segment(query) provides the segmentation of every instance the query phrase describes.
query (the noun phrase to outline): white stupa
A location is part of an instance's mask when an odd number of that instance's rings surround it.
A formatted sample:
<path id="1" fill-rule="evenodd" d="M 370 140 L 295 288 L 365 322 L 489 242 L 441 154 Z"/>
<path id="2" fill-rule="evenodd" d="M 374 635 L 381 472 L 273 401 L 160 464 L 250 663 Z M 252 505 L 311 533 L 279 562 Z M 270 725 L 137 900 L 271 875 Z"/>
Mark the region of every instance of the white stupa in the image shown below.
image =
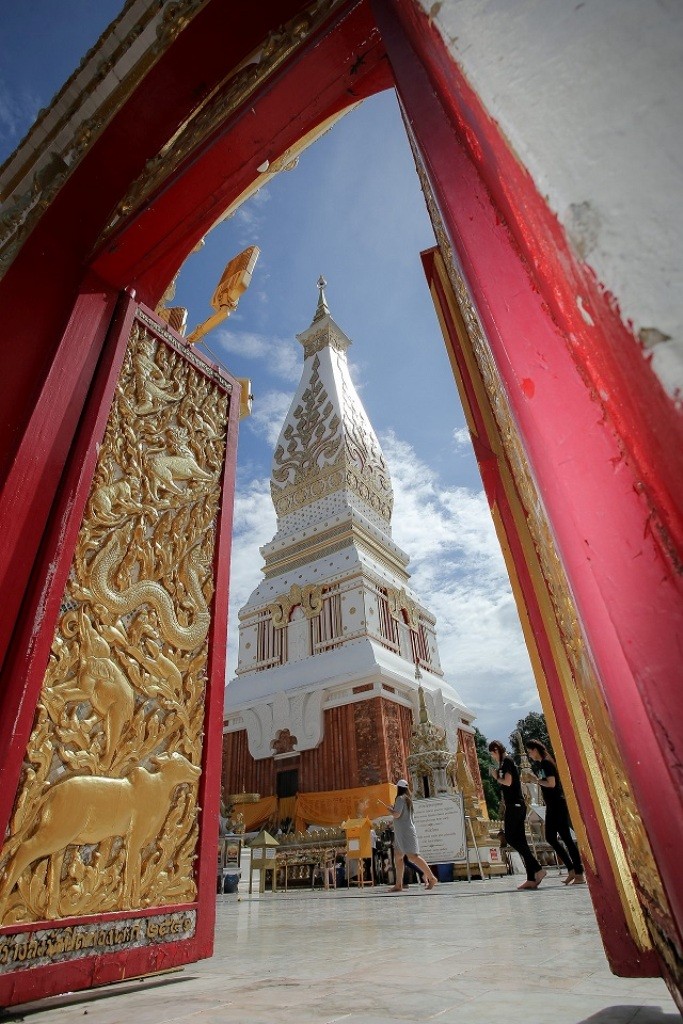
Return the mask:
<path id="1" fill-rule="evenodd" d="M 392 781 L 405 774 L 414 711 L 417 717 L 419 684 L 423 687 L 430 720 L 445 730 L 449 748 L 454 751 L 465 738 L 470 748 L 473 716 L 441 671 L 433 617 L 408 586 L 408 557 L 391 539 L 393 495 L 389 471 L 376 436 L 348 372 L 347 350 L 351 342 L 330 315 L 321 277 L 317 307 L 311 325 L 297 337 L 304 349 L 303 374 L 279 437 L 272 464 L 271 493 L 277 515 L 277 531 L 271 542 L 260 549 L 265 562 L 262 579 L 239 614 L 239 657 L 236 677 L 227 686 L 225 712 L 225 781 L 232 792 L 253 791 L 275 795 L 279 770 L 288 770 L 288 786 L 277 793 L 328 791 Z"/>

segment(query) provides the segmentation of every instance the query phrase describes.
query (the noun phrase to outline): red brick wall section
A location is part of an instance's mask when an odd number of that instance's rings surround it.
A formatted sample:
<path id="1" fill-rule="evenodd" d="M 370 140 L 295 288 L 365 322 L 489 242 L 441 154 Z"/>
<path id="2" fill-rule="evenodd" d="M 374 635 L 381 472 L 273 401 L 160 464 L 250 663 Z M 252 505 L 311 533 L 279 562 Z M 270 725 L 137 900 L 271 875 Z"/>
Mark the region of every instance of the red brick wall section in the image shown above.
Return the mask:
<path id="1" fill-rule="evenodd" d="M 356 752 L 352 713 L 352 706 L 345 706 L 330 709 L 324 712 L 324 729 L 323 740 L 317 748 L 301 752 L 300 791 L 311 792 L 353 788 L 356 784 Z"/>
<path id="2" fill-rule="evenodd" d="M 406 774 L 406 760 L 409 750 L 412 716 L 411 710 L 380 697 L 330 709 L 324 712 L 324 739 L 317 748 L 301 752 L 297 765 L 299 769 L 299 791 L 304 792 L 332 791 L 395 781 Z M 279 764 L 271 758 L 255 761 L 249 752 L 246 729 L 224 735 L 223 766 L 223 794 L 239 792 L 257 792 L 263 797 L 275 794 L 277 768 Z"/>
<path id="3" fill-rule="evenodd" d="M 412 713 L 409 709 L 391 702 L 383 701 L 384 733 L 386 748 L 386 777 L 384 781 L 395 782 L 400 778 L 407 778 L 407 758 L 410 748 L 410 737 L 412 729 Z"/>
<path id="4" fill-rule="evenodd" d="M 352 705 L 358 760 L 357 777 L 359 786 L 376 785 L 385 780 L 385 737 L 383 733 L 383 719 L 380 699 L 376 699 L 360 702 Z"/>
<path id="5" fill-rule="evenodd" d="M 223 740 L 223 795 L 243 792 L 258 793 L 262 796 L 275 795 L 275 778 L 274 761 L 270 758 L 256 761 L 248 751 L 247 730 L 225 734 Z"/>

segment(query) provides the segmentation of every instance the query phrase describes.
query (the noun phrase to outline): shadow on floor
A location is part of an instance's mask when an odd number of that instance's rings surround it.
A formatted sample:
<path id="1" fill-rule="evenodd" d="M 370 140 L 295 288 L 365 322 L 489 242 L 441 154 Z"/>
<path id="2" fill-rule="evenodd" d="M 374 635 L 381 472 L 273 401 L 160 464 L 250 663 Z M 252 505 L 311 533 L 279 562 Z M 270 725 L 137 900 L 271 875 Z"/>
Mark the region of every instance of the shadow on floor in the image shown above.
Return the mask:
<path id="1" fill-rule="evenodd" d="M 607 1007 L 576 1024 L 676 1024 L 680 1024 L 681 1016 L 677 1014 L 666 1013 L 662 1011 L 661 1007 L 653 1006 L 615 1005 L 617 1006 Z"/>
<path id="2" fill-rule="evenodd" d="M 194 976 L 181 972 L 185 969 L 181 967 L 160 977 L 148 976 L 117 983 L 112 983 L 93 989 L 22 1004 L 5 1009 L 0 1008 L 0 1024 L 11 1024 L 28 1020 L 32 1015 L 50 1010 L 56 1010 L 71 1006 L 83 1006 L 107 998 L 125 995 L 140 991 L 143 985 L 145 990 L 160 988 L 191 980 Z"/>

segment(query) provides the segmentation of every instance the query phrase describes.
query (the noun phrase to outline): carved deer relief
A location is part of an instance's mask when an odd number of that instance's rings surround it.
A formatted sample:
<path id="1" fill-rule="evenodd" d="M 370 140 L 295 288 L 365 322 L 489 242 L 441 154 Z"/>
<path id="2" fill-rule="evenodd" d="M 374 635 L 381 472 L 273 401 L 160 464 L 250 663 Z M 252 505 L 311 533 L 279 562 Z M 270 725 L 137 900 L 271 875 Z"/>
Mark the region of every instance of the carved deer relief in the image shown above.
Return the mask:
<path id="1" fill-rule="evenodd" d="M 59 895 L 64 855 L 70 845 L 98 844 L 115 835 L 124 840 L 125 855 L 123 907 L 139 906 L 142 865 L 141 856 L 143 848 L 158 835 L 170 808 L 172 795 L 177 787 L 183 784 L 195 785 L 201 770 L 179 754 L 154 757 L 151 763 L 158 769 L 154 774 L 142 767 L 137 767 L 124 779 L 73 777 L 50 788 L 38 808 L 34 821 L 35 831 L 21 845 L 8 867 L 3 888 L 8 895 L 24 871 L 37 860 L 50 857 L 50 890 L 53 904 L 47 908 L 54 915 L 59 909 L 55 902 Z"/>

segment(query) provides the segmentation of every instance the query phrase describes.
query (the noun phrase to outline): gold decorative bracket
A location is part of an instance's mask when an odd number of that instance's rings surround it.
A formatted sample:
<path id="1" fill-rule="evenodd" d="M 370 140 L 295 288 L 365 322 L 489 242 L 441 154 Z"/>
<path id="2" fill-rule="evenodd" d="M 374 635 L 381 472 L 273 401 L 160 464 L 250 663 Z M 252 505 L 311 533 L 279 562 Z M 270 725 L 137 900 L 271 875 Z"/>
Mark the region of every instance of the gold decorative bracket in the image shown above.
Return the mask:
<path id="1" fill-rule="evenodd" d="M 237 307 L 239 300 L 250 284 L 253 272 L 261 250 L 256 246 L 251 246 L 232 259 L 227 265 L 211 300 L 211 306 L 217 312 L 199 325 L 187 336 L 186 340 L 189 345 L 196 344 L 209 332 L 225 320 Z"/>

